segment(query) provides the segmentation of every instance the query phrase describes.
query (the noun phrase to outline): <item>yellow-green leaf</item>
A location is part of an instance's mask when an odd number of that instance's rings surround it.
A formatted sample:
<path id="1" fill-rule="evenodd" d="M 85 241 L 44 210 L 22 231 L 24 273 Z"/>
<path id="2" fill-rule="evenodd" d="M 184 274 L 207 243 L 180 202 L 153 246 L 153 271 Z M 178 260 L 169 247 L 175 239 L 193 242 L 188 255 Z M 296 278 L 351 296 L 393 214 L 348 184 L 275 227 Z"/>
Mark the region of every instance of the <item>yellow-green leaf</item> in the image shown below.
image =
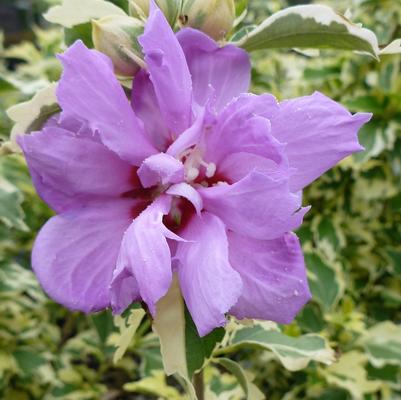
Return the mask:
<path id="1" fill-rule="evenodd" d="M 154 320 L 153 327 L 160 339 L 164 366 L 166 374 L 171 375 L 176 373 L 188 380 L 192 379 L 193 374 L 202 368 L 211 355 L 213 350 L 218 342 L 224 337 L 224 331 L 222 328 L 216 329 L 204 337 L 199 337 L 195 325 L 192 320 L 190 314 L 186 309 L 179 287 L 176 276 L 167 294 L 158 302 L 156 316 Z"/>
<path id="2" fill-rule="evenodd" d="M 15 142 L 16 136 L 20 134 L 28 133 L 34 130 L 39 130 L 50 116 L 60 111 L 60 109 L 57 103 L 56 92 L 57 83 L 53 83 L 39 91 L 28 101 L 14 105 L 7 110 L 7 114 L 10 119 L 14 121 L 14 125 L 12 129 L 10 139 L 16 149 L 18 148 Z"/>
<path id="3" fill-rule="evenodd" d="M 244 392 L 247 400 L 261 400 L 266 399 L 264 395 L 253 383 L 251 379 L 249 374 L 242 368 L 240 364 L 228 358 L 218 358 L 214 360 L 214 361 L 224 367 L 228 371 L 230 372 L 236 377 Z"/>
<path id="4" fill-rule="evenodd" d="M 168 292 L 157 304 L 156 316 L 153 323 L 153 328 L 159 337 L 160 341 L 162 357 L 165 371 L 167 375 L 171 375 L 177 373 L 184 377 L 188 377 L 185 349 L 185 308 L 179 287 L 177 278 L 174 278 L 173 282 Z"/>
<path id="5" fill-rule="evenodd" d="M 153 396 L 157 396 L 164 399 L 179 400 L 185 399 L 185 397 L 180 394 L 177 389 L 171 386 L 168 386 L 166 382 L 164 373 L 161 371 L 153 371 L 151 376 L 147 377 L 136 382 L 128 383 L 123 386 L 124 390 L 131 392 L 140 393 Z"/>
<path id="6" fill-rule="evenodd" d="M 0 221 L 10 228 L 15 228 L 24 231 L 28 231 L 28 228 L 24 222 L 24 214 L 21 205 L 23 198 L 21 193 L 18 188 L 5 179 L 0 176 Z"/>
<path id="7" fill-rule="evenodd" d="M 401 39 L 396 39 L 382 49 L 380 51 L 380 55 L 401 54 Z"/>
<path id="8" fill-rule="evenodd" d="M 358 341 L 366 350 L 369 356 L 369 360 L 375 367 L 381 367 L 387 364 L 401 365 L 401 326 L 397 325 L 390 321 L 384 321 L 373 326 Z"/>
<path id="9" fill-rule="evenodd" d="M 125 15 L 125 12 L 120 8 L 108 1 L 100 0 L 63 0 L 62 4 L 51 7 L 44 15 L 44 18 L 51 23 L 56 23 L 68 28 L 91 21 L 92 19 L 96 19 L 111 15 Z"/>
<path id="10" fill-rule="evenodd" d="M 116 316 L 114 321 L 118 328 L 120 332 L 118 336 L 111 335 L 110 344 L 114 344 L 117 348 L 113 358 L 114 363 L 116 363 L 122 358 L 129 346 L 142 320 L 146 313 L 143 309 L 132 309 L 127 321 L 121 316 Z"/>
<path id="11" fill-rule="evenodd" d="M 232 337 L 228 346 L 219 350 L 218 353 L 229 353 L 240 348 L 252 348 L 272 351 L 281 362 L 285 368 L 291 371 L 299 370 L 304 368 L 312 361 L 316 361 L 324 364 L 329 365 L 334 361 L 335 357 L 334 352 L 328 345 L 327 341 L 321 336 L 314 334 L 309 334 L 296 337 L 291 337 L 284 334 L 276 328 L 271 328 L 257 324 L 257 325 L 240 329 L 235 332 Z"/>
<path id="12" fill-rule="evenodd" d="M 363 354 L 356 351 L 351 351 L 342 355 L 338 362 L 332 365 L 323 372 L 328 382 L 333 385 L 344 388 L 350 392 L 353 400 L 360 400 L 364 399 L 365 394 L 376 392 L 381 386 L 380 381 L 368 380 L 365 366 L 368 358 Z"/>
<path id="13" fill-rule="evenodd" d="M 351 50 L 366 53 L 378 59 L 379 48 L 376 36 L 373 32 L 349 21 L 346 17 L 338 14 L 329 7 L 322 5 L 303 5 L 286 8 L 272 15 L 235 44 L 249 51 L 271 48 L 325 48 Z"/>

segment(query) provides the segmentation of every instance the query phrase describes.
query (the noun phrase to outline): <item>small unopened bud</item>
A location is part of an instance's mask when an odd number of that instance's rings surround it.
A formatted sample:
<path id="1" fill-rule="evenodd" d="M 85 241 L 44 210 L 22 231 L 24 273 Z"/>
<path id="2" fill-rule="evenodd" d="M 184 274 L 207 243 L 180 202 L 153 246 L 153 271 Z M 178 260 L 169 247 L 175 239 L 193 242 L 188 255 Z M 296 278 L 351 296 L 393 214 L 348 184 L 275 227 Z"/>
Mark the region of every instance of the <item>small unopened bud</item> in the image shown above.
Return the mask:
<path id="1" fill-rule="evenodd" d="M 144 24 L 138 19 L 127 16 L 120 16 L 114 15 L 101 18 L 102 19 L 92 21 L 92 35 L 94 46 L 97 50 L 105 54 L 111 58 L 115 69 L 116 74 L 123 76 L 133 76 L 139 69 L 144 66 L 143 58 L 141 48 L 136 38 L 144 32 Z"/>
<path id="2" fill-rule="evenodd" d="M 166 18 L 170 25 L 174 27 L 175 24 L 180 14 L 182 6 L 182 0 L 155 0 L 155 2 L 164 14 Z M 129 0 L 129 9 L 130 13 L 133 17 L 140 18 L 144 20 L 148 17 L 149 11 L 149 0 Z"/>
<path id="3" fill-rule="evenodd" d="M 180 22 L 183 27 L 188 26 L 202 31 L 214 39 L 219 40 L 223 39 L 232 29 L 235 17 L 235 7 L 234 0 L 184 0 L 180 17 Z"/>
<path id="4" fill-rule="evenodd" d="M 130 15 L 136 18 L 140 18 L 144 20 L 147 18 L 149 11 L 149 0 L 129 0 L 129 11 Z"/>

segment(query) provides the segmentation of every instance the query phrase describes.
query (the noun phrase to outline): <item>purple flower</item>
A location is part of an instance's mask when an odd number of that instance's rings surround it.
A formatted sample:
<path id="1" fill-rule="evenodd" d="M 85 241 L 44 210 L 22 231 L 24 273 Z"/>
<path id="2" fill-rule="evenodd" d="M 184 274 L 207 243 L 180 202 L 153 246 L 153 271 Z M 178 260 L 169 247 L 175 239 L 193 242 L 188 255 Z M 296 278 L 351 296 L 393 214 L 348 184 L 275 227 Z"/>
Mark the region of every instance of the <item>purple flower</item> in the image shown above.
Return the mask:
<path id="1" fill-rule="evenodd" d="M 201 336 L 225 323 L 225 314 L 229 313 L 239 318 L 257 318 L 289 323 L 310 297 L 302 252 L 297 236 L 291 231 L 299 227 L 308 208 L 301 208 L 302 189 L 346 156 L 361 149 L 357 139 L 358 129 L 371 118 L 369 114 L 352 115 L 340 105 L 319 93 L 278 103 L 273 96 L 246 94 L 250 80 L 250 65 L 247 53 L 231 45 L 219 48 L 214 41 L 199 31 L 184 28 L 175 36 L 160 10 L 153 6 L 144 34 L 140 38 L 147 67 L 135 76 L 130 104 L 123 89 L 115 78 L 110 60 L 99 52 L 87 49 L 79 40 L 60 57 L 65 69 L 57 90 L 57 98 L 63 112 L 40 131 L 19 137 L 36 189 L 43 199 L 58 214 L 47 222 L 40 232 L 33 248 L 32 266 L 45 291 L 55 300 L 72 309 L 93 312 L 110 306 L 119 314 L 134 301 L 143 300 L 154 315 L 157 301 L 165 295 L 176 271 L 186 303 Z"/>

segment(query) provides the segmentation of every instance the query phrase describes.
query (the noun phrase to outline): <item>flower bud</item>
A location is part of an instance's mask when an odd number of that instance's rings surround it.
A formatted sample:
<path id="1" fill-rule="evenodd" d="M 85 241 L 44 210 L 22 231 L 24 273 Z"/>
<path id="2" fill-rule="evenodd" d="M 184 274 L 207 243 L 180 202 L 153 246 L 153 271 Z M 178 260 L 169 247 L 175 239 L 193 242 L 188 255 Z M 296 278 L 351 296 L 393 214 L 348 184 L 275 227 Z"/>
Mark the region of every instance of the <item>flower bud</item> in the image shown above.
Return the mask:
<path id="1" fill-rule="evenodd" d="M 223 39 L 232 29 L 235 17 L 235 7 L 234 0 L 184 0 L 180 17 L 180 22 L 183 27 L 188 26 L 202 31 L 214 39 L 217 40 Z"/>
<path id="2" fill-rule="evenodd" d="M 129 14 L 134 17 L 136 18 L 140 18 L 144 20 L 146 19 L 149 13 L 149 0 L 129 0 Z"/>
<path id="3" fill-rule="evenodd" d="M 110 57 L 114 65 L 116 74 L 124 76 L 132 76 L 144 65 L 141 48 L 136 38 L 144 32 L 144 24 L 138 19 L 127 16 L 112 15 L 101 18 L 102 19 L 92 21 L 92 37 L 95 48 L 99 51 Z"/>
<path id="4" fill-rule="evenodd" d="M 180 14 L 181 9 L 182 5 L 182 0 L 155 0 L 155 2 L 164 14 L 166 18 L 170 25 L 174 27 L 175 24 Z M 137 18 L 146 19 L 149 13 L 149 0 L 129 0 L 129 7 L 130 15 Z"/>

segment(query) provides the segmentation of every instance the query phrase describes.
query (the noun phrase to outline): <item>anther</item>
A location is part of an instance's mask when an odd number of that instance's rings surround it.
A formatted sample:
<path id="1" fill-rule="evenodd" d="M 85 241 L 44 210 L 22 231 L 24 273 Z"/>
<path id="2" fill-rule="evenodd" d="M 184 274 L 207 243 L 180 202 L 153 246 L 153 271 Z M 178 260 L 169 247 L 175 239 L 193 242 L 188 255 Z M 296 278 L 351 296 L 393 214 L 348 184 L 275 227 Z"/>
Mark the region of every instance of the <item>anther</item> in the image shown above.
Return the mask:
<path id="1" fill-rule="evenodd" d="M 196 179 L 199 175 L 199 169 L 195 168 L 196 167 L 192 167 L 187 170 L 187 179 L 190 181 L 192 181 Z"/>
<path id="2" fill-rule="evenodd" d="M 209 163 L 206 168 L 206 170 L 205 174 L 207 178 L 209 178 L 213 177 L 216 171 L 216 165 L 213 163 Z"/>

